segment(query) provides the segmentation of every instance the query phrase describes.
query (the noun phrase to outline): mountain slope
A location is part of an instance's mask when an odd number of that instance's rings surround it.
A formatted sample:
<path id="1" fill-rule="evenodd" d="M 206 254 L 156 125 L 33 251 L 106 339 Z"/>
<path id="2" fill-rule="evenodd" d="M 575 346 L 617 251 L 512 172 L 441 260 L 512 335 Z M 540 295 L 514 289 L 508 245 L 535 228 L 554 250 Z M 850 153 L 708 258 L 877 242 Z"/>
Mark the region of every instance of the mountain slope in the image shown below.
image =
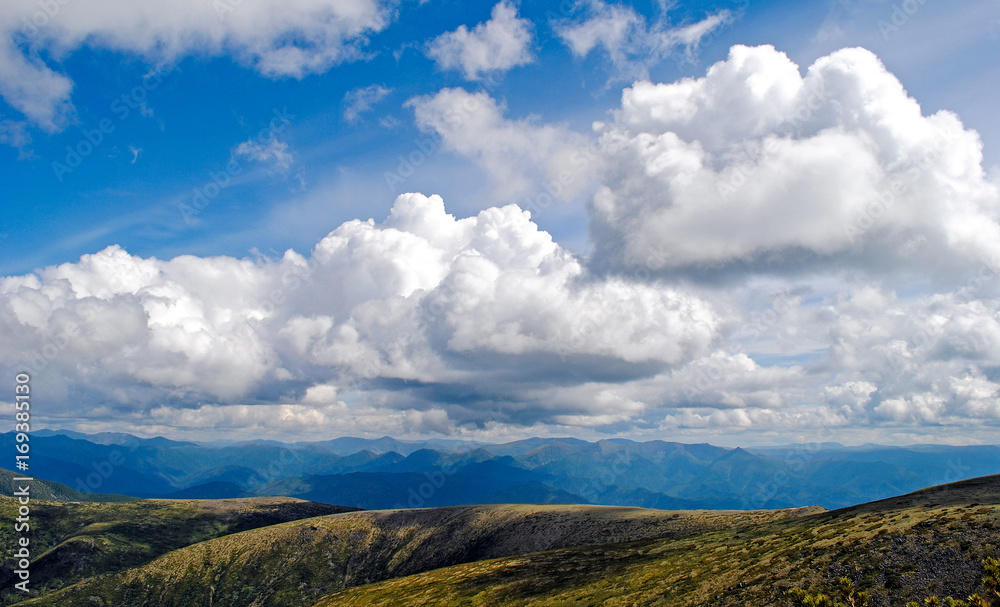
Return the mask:
<path id="1" fill-rule="evenodd" d="M 619 542 L 652 537 L 678 537 L 720 529 L 745 527 L 815 511 L 754 512 L 673 512 L 589 506 L 501 505 L 350 513 L 319 517 L 261 528 L 208 541 L 171 552 L 143 566 L 117 573 L 95 577 L 50 595 L 22 603 L 26 605 L 78 606 L 91 605 L 182 607 L 211 604 L 215 607 L 258 605 L 278 606 L 307 604 L 332 591 L 461 563 L 594 543 Z"/>
<path id="2" fill-rule="evenodd" d="M 41 591 L 57 589 L 91 576 L 142 565 L 164 554 L 199 542 L 233 533 L 319 515 L 343 512 L 351 509 L 286 498 L 254 498 L 241 500 L 186 501 L 138 500 L 116 503 L 51 502 L 32 500 L 30 517 L 32 558 L 31 571 L 32 588 Z M 3 497 L 0 501 L 0 517 L 4 522 L 0 535 L 4 546 L 14 546 L 17 537 L 10 522 L 17 514 L 18 503 L 15 498 Z M 6 561 L 0 569 L 0 594 L 6 600 L 24 597 L 20 592 L 11 592 L 12 572 Z"/>
<path id="3" fill-rule="evenodd" d="M 834 587 L 839 576 L 851 577 L 858 589 L 872 591 L 874 607 L 895 606 L 933 594 L 964 597 L 977 590 L 984 557 L 997 555 L 1000 547 L 1000 475 L 923 490 L 909 495 L 846 509 L 748 527 L 712 531 L 692 537 L 659 539 L 545 552 L 447 568 L 342 591 L 318 601 L 314 607 L 445 605 L 547 606 L 564 605 L 672 605 L 750 607 L 789 604 L 785 592 L 794 586 L 815 590 Z"/>

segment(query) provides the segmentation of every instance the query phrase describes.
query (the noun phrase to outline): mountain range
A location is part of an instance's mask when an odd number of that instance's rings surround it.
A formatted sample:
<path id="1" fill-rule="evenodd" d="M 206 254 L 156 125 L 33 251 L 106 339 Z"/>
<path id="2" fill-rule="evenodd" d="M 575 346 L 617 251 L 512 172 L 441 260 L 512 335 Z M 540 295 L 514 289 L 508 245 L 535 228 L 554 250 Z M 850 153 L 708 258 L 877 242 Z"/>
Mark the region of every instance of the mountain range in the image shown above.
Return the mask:
<path id="1" fill-rule="evenodd" d="M 440 440 L 404 441 L 388 437 L 373 439 L 344 437 L 322 442 L 294 443 L 259 441 L 225 444 L 208 444 L 108 433 L 88 435 L 75 432 L 43 430 L 32 434 L 31 474 L 81 493 L 117 494 L 143 498 L 199 499 L 286 496 L 342 506 L 370 509 L 501 503 L 547 503 L 613 505 L 668 509 L 730 509 L 787 508 L 817 505 L 833 509 L 886 498 L 930 486 L 1000 472 L 1000 446 L 894 446 L 871 445 L 848 447 L 834 443 L 753 448 L 726 448 L 703 444 L 613 439 L 590 442 L 573 438 L 535 438 L 500 444 Z M 14 433 L 0 434 L 0 447 L 14 452 Z"/>

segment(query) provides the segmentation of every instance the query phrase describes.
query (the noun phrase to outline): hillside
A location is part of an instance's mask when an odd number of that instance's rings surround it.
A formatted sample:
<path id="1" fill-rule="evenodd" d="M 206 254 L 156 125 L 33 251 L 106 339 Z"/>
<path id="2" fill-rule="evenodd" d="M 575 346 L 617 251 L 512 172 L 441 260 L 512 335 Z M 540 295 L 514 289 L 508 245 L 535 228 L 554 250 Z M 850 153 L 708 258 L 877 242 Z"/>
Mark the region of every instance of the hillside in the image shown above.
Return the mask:
<path id="1" fill-rule="evenodd" d="M 859 589 L 872 591 L 875 607 L 901 606 L 932 594 L 963 597 L 978 589 L 982 559 L 1000 552 L 1000 476 L 991 476 L 927 489 L 904 496 L 842 510 L 780 520 L 756 526 L 709 531 L 695 537 L 667 538 L 545 552 L 447 568 L 338 592 L 316 603 L 315 607 L 418 605 L 606 605 L 610 606 L 667 605 L 751 607 L 790 604 L 785 594 L 792 586 L 815 590 L 832 588 L 840 576 L 850 577 Z"/>
<path id="2" fill-rule="evenodd" d="M 790 604 L 785 592 L 795 586 L 814 592 L 832 588 L 840 576 L 850 577 L 859 589 L 873 592 L 873 607 L 896 607 L 932 594 L 963 597 L 977 590 L 983 558 L 1000 554 L 1000 475 L 963 481 L 834 511 L 819 508 L 749 511 L 690 510 L 672 511 L 585 505 L 495 505 L 350 512 L 319 504 L 281 498 L 258 498 L 209 501 L 138 500 L 124 503 L 38 503 L 36 513 L 49 551 L 34 563 L 32 580 L 48 593 L 17 604 L 28 606 L 184 607 L 191 605 L 276 607 L 306 605 L 318 607 L 382 606 L 661 605 L 756 607 Z M 13 499 L 0 500 L 6 517 L 13 513 Z"/>
<path id="3" fill-rule="evenodd" d="M 685 537 L 727 529 L 749 528 L 785 518 L 806 515 L 813 510 L 742 512 L 670 512 L 629 508 L 540 505 L 499 505 L 351 513 L 317 517 L 253 530 L 200 543 L 167 554 L 143 566 L 90 579 L 50 595 L 22 603 L 28 605 L 74 606 L 93 605 L 180 607 L 211 604 L 215 607 L 256 605 L 285 606 L 308 604 L 339 589 L 467 562 L 590 544 L 631 541 L 642 538 Z"/>
<path id="4" fill-rule="evenodd" d="M 142 565 L 168 552 L 210 539 L 238 532 L 314 516 L 342 512 L 351 509 L 288 498 L 255 498 L 239 500 L 193 501 L 142 500 L 114 503 L 56 502 L 32 500 L 31 507 L 33 561 L 31 568 L 32 587 L 40 591 L 58 589 L 91 576 Z M 11 521 L 16 515 L 17 499 L 3 496 L 0 500 L 0 517 L 5 523 L 0 529 L 0 544 L 12 547 L 16 539 Z M 9 563 L 5 561 L 0 571 L 0 594 L 5 604 L 23 596 L 10 589 L 14 581 Z"/>
<path id="5" fill-rule="evenodd" d="M 60 483 L 35 478 L 31 483 L 31 495 L 33 499 L 63 501 L 97 501 L 101 502 L 116 501 L 124 501 L 135 499 L 124 495 L 114 494 L 82 493 Z M 0 468 L 0 495 L 9 496 L 16 490 L 13 479 L 24 475 L 9 470 Z"/>

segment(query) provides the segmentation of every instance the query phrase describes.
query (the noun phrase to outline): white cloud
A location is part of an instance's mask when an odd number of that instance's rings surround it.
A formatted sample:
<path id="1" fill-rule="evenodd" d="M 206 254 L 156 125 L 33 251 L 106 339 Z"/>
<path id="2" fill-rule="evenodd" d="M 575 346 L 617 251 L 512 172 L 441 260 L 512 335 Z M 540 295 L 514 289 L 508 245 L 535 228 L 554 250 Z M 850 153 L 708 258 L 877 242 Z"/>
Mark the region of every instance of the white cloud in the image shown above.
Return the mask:
<path id="1" fill-rule="evenodd" d="M 61 130 L 72 117 L 74 111 L 70 99 L 73 83 L 69 78 L 52 70 L 34 54 L 26 56 L 20 52 L 14 44 L 5 44 L 0 47 L 0 94 L 9 105 L 19 111 L 31 122 L 50 132 Z M 15 24 L 8 22 L 5 27 L 0 27 L 6 40 L 13 34 Z"/>
<path id="2" fill-rule="evenodd" d="M 848 264 L 878 275 L 897 273 L 902 268 L 949 277 L 983 259 L 1000 259 L 999 189 L 983 174 L 980 138 L 949 111 L 923 116 L 918 105 L 872 53 L 861 49 L 845 49 L 816 61 L 803 76 L 788 58 L 771 47 L 735 46 L 726 60 L 711 67 L 705 77 L 664 84 L 638 82 L 625 90 L 613 121 L 598 126 L 607 172 L 592 205 L 592 230 L 603 261 L 621 266 L 672 269 L 743 267 L 779 267 L 790 264 Z"/>
<path id="3" fill-rule="evenodd" d="M 799 367 L 771 368 L 771 373 L 786 372 L 790 381 L 771 381 L 794 410 L 814 402 L 842 427 L 873 427 L 899 425 L 941 425 L 996 424 L 1000 416 L 995 399 L 1000 387 L 996 382 L 994 362 L 1000 353 L 1000 305 L 995 284 L 971 297 L 965 292 L 900 297 L 890 289 L 867 284 L 842 287 L 813 305 L 801 306 L 775 320 L 775 327 L 794 332 L 798 341 L 825 342 L 822 357 Z M 729 389 L 738 374 L 724 372 L 715 374 L 717 381 L 704 381 L 711 389 L 703 393 Z M 702 364 L 695 360 L 688 367 Z"/>
<path id="4" fill-rule="evenodd" d="M 343 112 L 344 119 L 350 122 L 356 122 L 362 114 L 366 113 L 391 93 L 393 89 L 378 85 L 374 85 L 351 90 L 344 95 L 343 101 L 345 108 Z"/>
<path id="5" fill-rule="evenodd" d="M 585 57 L 597 48 L 603 48 L 616 70 L 612 80 L 617 81 L 648 77 L 648 68 L 682 50 L 685 57 L 691 59 L 703 38 L 732 20 L 731 14 L 724 10 L 713 14 L 698 22 L 682 26 L 674 26 L 669 23 L 661 5 L 661 14 L 651 25 L 630 6 L 606 3 L 601 0 L 591 0 L 583 4 L 585 9 L 581 17 L 574 19 L 562 19 L 554 21 L 552 25 L 556 33 L 576 56 Z"/>
<path id="6" fill-rule="evenodd" d="M 768 331 L 793 333 L 799 342 L 824 342 L 820 357 L 789 366 L 759 363 L 761 339 L 740 343 L 724 339 L 718 341 L 720 348 L 658 373 L 624 382 L 591 381 L 571 386 L 549 386 L 529 393 L 529 402 L 573 411 L 558 418 L 564 422 L 572 417 L 579 426 L 604 422 L 626 429 L 646 427 L 675 436 L 681 431 L 692 437 L 729 436 L 736 431 L 756 434 L 755 441 L 786 441 L 796 435 L 855 443 L 867 441 L 913 441 L 922 434 L 948 439 L 985 440 L 1000 422 L 1000 391 L 995 362 L 1000 351 L 1000 298 L 966 299 L 956 295 L 925 295 L 902 300 L 890 291 L 866 285 L 843 289 L 816 303 L 794 307 L 777 316 Z M 621 405 L 608 407 L 608 393 Z M 606 417 L 613 414 L 625 415 L 627 422 Z"/>
<path id="7" fill-rule="evenodd" d="M 598 159 L 585 137 L 559 125 L 543 125 L 532 119 L 512 120 L 504 117 L 504 108 L 485 92 L 470 93 L 462 89 L 444 89 L 433 95 L 411 99 L 407 104 L 414 109 L 417 124 L 422 130 L 435 133 L 441 137 L 443 148 L 471 159 L 487 171 L 496 187 L 497 198 L 505 198 L 543 190 L 552 197 L 567 199 L 584 192 Z"/>
<path id="8" fill-rule="evenodd" d="M 516 206 L 486 209 L 476 216 L 458 220 L 446 213 L 441 198 L 410 194 L 400 196 L 384 223 L 347 221 L 319 242 L 308 258 L 291 251 L 275 261 L 183 256 L 167 261 L 136 257 L 117 247 L 30 275 L 5 278 L 0 285 L 0 367 L 36 369 L 36 389 L 53 403 L 48 414 L 57 417 L 92 410 L 95 422 L 112 415 L 151 415 L 150 423 L 257 428 L 265 415 L 278 415 L 284 424 L 306 427 L 365 410 L 385 410 L 409 428 L 438 429 L 489 417 L 482 407 L 558 375 L 571 384 L 593 372 L 639 376 L 681 364 L 707 351 L 724 322 L 710 303 L 682 289 L 590 277 L 580 261 L 556 244 Z M 545 406 L 513 415 L 508 422 L 523 426 L 553 415 L 574 416 L 586 403 L 549 412 Z M 451 390 L 477 395 L 442 408 L 437 394 Z"/>
<path id="9" fill-rule="evenodd" d="M 337 63 L 361 57 L 368 35 L 386 28 L 391 15 L 387 6 L 377 0 L 254 0 L 206 2 L 195 0 L 168 3 L 98 1 L 58 3 L 54 14 L 32 0 L 9 0 L 0 14 L 0 34 L 19 43 L 0 47 L 0 96 L 34 123 L 52 132 L 63 128 L 72 117 L 71 93 L 73 82 L 39 58 L 46 53 L 58 60 L 85 45 L 138 55 L 154 65 L 172 64 L 187 55 L 230 56 L 236 61 L 269 77 L 297 77 L 325 71 Z"/>
<path id="10" fill-rule="evenodd" d="M 282 171 L 287 170 L 293 162 L 293 155 L 288 151 L 289 145 L 273 136 L 263 141 L 256 139 L 250 139 L 242 142 L 233 148 L 232 153 L 234 157 L 244 157 L 256 162 L 272 164 Z"/>
<path id="11" fill-rule="evenodd" d="M 440 35 L 429 43 L 426 53 L 444 70 L 461 70 L 467 80 L 477 80 L 493 72 L 506 71 L 514 67 L 531 63 L 534 58 L 531 50 L 532 34 L 532 23 L 517 16 L 517 6 L 506 0 L 493 7 L 490 20 L 475 26 L 471 31 L 464 24 L 454 31 Z"/>

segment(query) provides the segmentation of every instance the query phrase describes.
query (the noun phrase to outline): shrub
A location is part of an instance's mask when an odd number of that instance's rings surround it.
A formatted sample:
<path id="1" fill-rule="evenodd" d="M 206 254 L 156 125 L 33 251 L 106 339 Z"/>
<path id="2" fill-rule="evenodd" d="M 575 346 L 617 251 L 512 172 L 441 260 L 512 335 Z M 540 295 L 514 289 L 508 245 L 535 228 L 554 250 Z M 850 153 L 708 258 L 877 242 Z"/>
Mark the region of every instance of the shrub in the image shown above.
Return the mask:
<path id="1" fill-rule="evenodd" d="M 927 597 L 922 604 L 914 601 L 907 604 L 906 607 L 1000 607 L 1000 559 L 988 557 L 983 562 L 985 574 L 980 580 L 986 590 L 985 595 L 973 594 L 963 601 L 948 597 L 941 599 L 936 596 Z M 787 592 L 793 601 L 793 605 L 800 607 L 868 607 L 870 603 L 870 595 L 865 592 L 856 592 L 852 581 L 847 577 L 839 579 L 839 592 L 840 600 L 836 600 L 825 594 L 820 593 L 813 595 L 800 588 L 792 588 Z"/>

